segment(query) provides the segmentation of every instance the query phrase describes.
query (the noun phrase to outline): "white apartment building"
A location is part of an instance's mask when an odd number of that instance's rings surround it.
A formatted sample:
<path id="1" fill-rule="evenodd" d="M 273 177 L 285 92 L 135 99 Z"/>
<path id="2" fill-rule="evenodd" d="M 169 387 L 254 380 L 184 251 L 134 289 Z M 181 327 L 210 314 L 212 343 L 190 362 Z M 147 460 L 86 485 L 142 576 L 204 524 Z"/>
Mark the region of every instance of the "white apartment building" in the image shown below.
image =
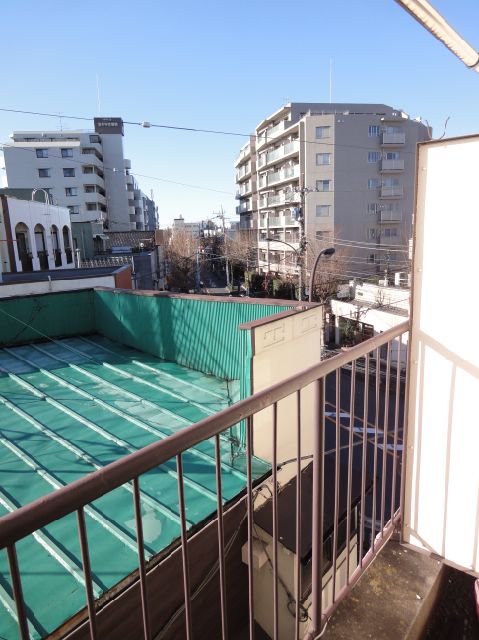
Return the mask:
<path id="1" fill-rule="evenodd" d="M 105 230 L 124 231 L 147 228 L 144 197 L 130 172 L 132 163 L 123 156 L 123 123 L 121 118 L 94 118 L 95 131 L 16 131 L 10 136 L 12 141 L 4 147 L 4 154 L 7 186 L 11 188 L 42 188 L 48 192 L 53 203 L 68 208 L 72 222 L 92 222 L 101 221 Z"/>
<path id="2" fill-rule="evenodd" d="M 407 245 L 411 232 L 413 205 L 416 143 L 430 138 L 430 130 L 420 119 L 412 120 L 403 112 L 381 104 L 305 103 L 289 103 L 262 121 L 256 128 L 256 133 L 242 149 L 235 163 L 240 227 L 257 229 L 258 271 L 297 274 L 297 262 L 302 252 L 300 239 L 307 240 L 306 249 L 312 256 L 321 246 L 332 245 L 347 259 L 349 276 L 361 276 L 380 272 L 385 266 L 403 271 L 408 257 Z"/>

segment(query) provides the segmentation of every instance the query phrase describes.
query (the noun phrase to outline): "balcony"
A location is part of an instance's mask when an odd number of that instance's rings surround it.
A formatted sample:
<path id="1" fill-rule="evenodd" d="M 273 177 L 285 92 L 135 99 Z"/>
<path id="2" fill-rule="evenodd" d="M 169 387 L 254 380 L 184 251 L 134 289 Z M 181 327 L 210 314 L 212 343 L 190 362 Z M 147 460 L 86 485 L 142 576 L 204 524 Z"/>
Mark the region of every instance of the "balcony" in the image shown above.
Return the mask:
<path id="1" fill-rule="evenodd" d="M 287 126 L 291 124 L 287 121 L 283 121 L 261 133 L 257 138 L 257 149 L 261 148 L 265 145 L 271 142 L 285 131 Z"/>
<path id="2" fill-rule="evenodd" d="M 379 223 L 398 222 L 402 222 L 402 209 L 397 211 L 380 211 L 379 216 Z"/>
<path id="3" fill-rule="evenodd" d="M 384 159 L 381 161 L 381 165 L 380 169 L 382 173 L 399 172 L 404 170 L 404 160 L 401 159 L 397 160 L 390 160 Z"/>
<path id="4" fill-rule="evenodd" d="M 397 198 L 403 196 L 403 186 L 399 185 L 397 186 L 381 186 L 380 191 L 380 198 Z"/>
<path id="5" fill-rule="evenodd" d="M 1 484 L 0 548 L 5 550 L 2 624 L 9 625 L 9 638 L 47 635 L 59 626 L 61 619 L 45 629 L 38 624 L 37 608 L 51 616 L 76 591 L 80 609 L 73 607 L 74 616 L 57 635 L 116 640 L 120 632 L 133 638 L 231 637 L 244 629 L 253 637 L 256 622 L 274 639 L 318 638 L 341 601 L 350 616 L 344 637 L 349 637 L 377 590 L 382 593 L 382 611 L 394 612 L 425 597 L 414 567 L 400 588 L 400 607 L 377 586 L 377 568 L 385 556 L 381 584 L 399 581 L 385 548 L 395 529 L 406 547 L 395 546 L 396 562 L 419 547 L 437 568 L 440 559 L 478 574 L 477 417 L 472 409 L 479 390 L 479 353 L 475 339 L 459 339 L 441 305 L 444 289 L 467 301 L 471 284 L 460 275 L 475 271 L 475 234 L 466 234 L 460 257 L 444 269 L 444 251 L 450 235 L 450 204 L 463 184 L 465 225 L 475 224 L 476 168 L 470 159 L 478 156 L 479 140 L 474 135 L 468 140 L 436 141 L 419 147 L 418 194 L 415 222 L 413 318 L 329 359 L 308 361 L 308 351 L 321 343 L 314 326 L 321 326 L 320 308 L 301 303 L 277 320 L 262 325 L 249 310 L 243 336 L 258 331 L 243 363 L 251 395 L 216 414 L 217 395 L 208 386 L 208 415 L 187 428 L 170 409 L 159 419 L 158 405 L 146 399 L 131 411 L 141 386 L 150 394 L 164 394 L 165 377 L 152 364 L 151 354 L 137 361 L 142 373 L 133 374 L 125 356 L 131 349 L 110 350 L 115 343 L 102 336 L 100 355 L 92 356 L 91 336 L 85 330 L 73 349 L 69 338 L 65 356 L 54 338 L 24 346 L 25 322 L 11 323 L 16 311 L 10 305 L 6 333 L 18 338 L 18 349 L 9 347 L 3 360 L 4 384 L 22 386 L 0 409 L 12 409 L 30 435 L 9 446 L 11 485 Z M 211 368 L 239 333 L 223 326 L 229 304 L 224 304 L 213 332 L 197 330 L 207 313 L 193 317 L 200 301 L 161 294 L 161 303 L 183 311 L 167 315 L 167 324 L 179 319 L 175 349 L 185 347 L 185 317 L 191 324 L 194 355 L 200 357 L 214 335 L 226 338 L 206 364 Z M 100 290 L 103 330 L 125 331 L 132 340 L 142 298 L 135 293 L 134 308 L 108 299 L 122 294 Z M 80 448 L 101 429 L 90 421 L 94 404 L 111 413 L 101 426 L 106 457 L 116 461 L 86 474 L 98 460 Z M 40 498 L 20 508 L 13 496 L 17 470 L 23 465 L 27 485 L 36 474 L 46 484 Z M 82 410 L 80 442 L 55 459 L 55 475 L 46 472 L 44 461 Z M 112 558 L 94 536 L 108 529 L 123 552 L 113 557 L 114 587 L 106 592 L 102 562 Z M 41 296 L 44 332 L 70 312 L 78 323 L 88 305 L 61 303 L 48 323 L 49 295 Z M 116 452 L 125 443 L 117 426 L 120 419 L 141 428 L 147 446 L 132 453 Z M 156 475 L 168 484 L 174 509 L 156 510 L 150 479 Z M 198 402 L 198 387 L 191 368 L 180 384 L 190 389 L 184 408 L 190 413 Z M 173 544 L 160 556 L 152 546 L 168 522 Z M 53 599 L 46 582 L 59 574 L 70 581 L 71 590 L 59 584 L 60 597 Z M 353 589 L 362 575 L 373 582 L 362 605 Z M 61 476 L 68 458 L 75 457 L 80 476 L 74 482 Z M 204 498 L 212 511 L 196 527 L 190 518 Z M 284 344 L 296 333 L 302 341 L 314 333 L 304 349 L 292 348 L 285 359 Z M 122 507 L 103 518 L 102 508 L 121 491 Z M 62 433 L 50 438 L 57 422 L 47 417 L 63 405 Z M 24 452 L 30 441 L 40 442 L 41 463 Z M 129 554 L 129 575 L 119 583 L 118 564 Z M 382 637 L 396 638 L 395 617 L 389 618 Z M 146 293 L 146 310 L 163 322 L 164 314 L 152 314 L 155 292 Z M 127 400 L 114 402 L 113 392 L 123 384 Z M 241 491 L 232 497 L 227 488 L 239 478 Z M 255 476 L 260 454 L 269 466 Z M 194 485 L 208 475 L 208 484 L 195 494 Z M 41 421 L 30 415 L 35 402 L 39 402 Z M 170 407 L 177 401 L 178 386 L 167 402 Z M 107 385 L 108 392 L 95 396 L 100 385 Z M 357 606 L 348 609 L 348 594 Z M 264 254 L 258 264 L 268 269 Z M 244 463 L 246 474 L 233 466 Z M 31 389 L 41 375 L 42 386 Z M 100 376 L 93 371 L 107 364 Z M 468 145 L 462 157 L 455 152 Z M 78 384 L 79 398 L 71 400 Z"/>
<path id="6" fill-rule="evenodd" d="M 381 141 L 382 146 L 401 146 L 405 144 L 405 133 L 383 133 Z"/>
<path id="7" fill-rule="evenodd" d="M 237 206 L 236 207 L 236 214 L 239 215 L 251 211 L 251 206 L 249 202 L 247 201 L 243 201 Z"/>
<path id="8" fill-rule="evenodd" d="M 286 158 L 291 157 L 299 153 L 299 141 L 292 141 L 278 148 L 263 154 L 259 156 L 258 161 L 258 168 L 266 167 L 270 164 Z"/>
<path id="9" fill-rule="evenodd" d="M 252 171 L 251 162 L 248 162 L 248 163 L 242 166 L 236 173 L 236 181 L 244 180 L 251 175 L 251 169 Z"/>

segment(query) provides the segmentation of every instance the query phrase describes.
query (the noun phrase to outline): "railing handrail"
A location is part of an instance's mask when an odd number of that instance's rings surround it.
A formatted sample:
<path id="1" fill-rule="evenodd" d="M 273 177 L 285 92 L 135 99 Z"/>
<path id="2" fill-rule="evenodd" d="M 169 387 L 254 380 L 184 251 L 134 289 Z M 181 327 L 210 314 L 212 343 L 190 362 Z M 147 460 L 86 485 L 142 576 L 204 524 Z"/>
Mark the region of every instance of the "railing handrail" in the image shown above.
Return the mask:
<path id="1" fill-rule="evenodd" d="M 410 330 L 410 324 L 408 320 L 402 323 L 352 347 L 345 352 L 327 360 L 322 361 L 213 415 L 187 427 L 158 442 L 153 443 L 131 454 L 124 456 L 104 467 L 87 475 L 0 518 L 0 549 L 12 545 L 24 537 L 96 500 L 107 493 L 160 465 L 182 452 L 222 432 L 242 420 L 266 408 L 329 374 L 352 361 L 362 357 Z"/>

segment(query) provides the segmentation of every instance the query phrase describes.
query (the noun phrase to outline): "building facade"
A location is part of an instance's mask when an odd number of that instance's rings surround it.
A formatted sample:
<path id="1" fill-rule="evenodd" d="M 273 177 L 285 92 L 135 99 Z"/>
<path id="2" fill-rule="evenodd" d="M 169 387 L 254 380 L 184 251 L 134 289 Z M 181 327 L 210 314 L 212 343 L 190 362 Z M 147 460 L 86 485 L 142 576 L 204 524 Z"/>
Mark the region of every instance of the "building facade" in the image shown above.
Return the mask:
<path id="1" fill-rule="evenodd" d="M 43 270 L 70 269 L 75 266 L 72 245 L 72 237 L 70 217 L 67 209 L 42 202 L 22 199 L 0 194 L 0 273 L 23 273 Z"/>
<path id="2" fill-rule="evenodd" d="M 298 259 L 305 251 L 313 253 L 325 242 L 337 246 L 348 259 L 348 274 L 360 276 L 379 272 L 386 267 L 398 269 L 407 261 L 407 243 L 411 234 L 414 188 L 416 143 L 430 138 L 429 128 L 419 120 L 412 120 L 403 112 L 382 104 L 290 103 L 266 118 L 256 128 L 256 133 L 242 149 L 236 161 L 237 209 L 242 227 L 257 229 L 258 271 L 296 274 Z"/>
<path id="3" fill-rule="evenodd" d="M 123 123 L 121 118 L 95 118 L 95 131 L 16 131 L 11 136 L 12 142 L 5 146 L 4 152 L 7 186 L 15 188 L 39 188 L 47 190 L 53 204 L 68 208 L 73 222 L 90 222 L 101 221 L 105 230 L 125 231 L 146 228 L 148 216 L 144 206 L 144 197 L 130 171 L 132 163 L 123 156 Z"/>

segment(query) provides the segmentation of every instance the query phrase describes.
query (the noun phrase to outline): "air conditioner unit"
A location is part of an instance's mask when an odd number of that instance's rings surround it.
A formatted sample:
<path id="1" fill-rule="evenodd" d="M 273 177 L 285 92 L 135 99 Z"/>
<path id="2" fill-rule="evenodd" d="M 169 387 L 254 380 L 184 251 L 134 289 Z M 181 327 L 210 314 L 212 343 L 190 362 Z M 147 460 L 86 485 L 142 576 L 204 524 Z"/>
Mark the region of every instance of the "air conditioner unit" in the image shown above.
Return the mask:
<path id="1" fill-rule="evenodd" d="M 394 282 L 395 286 L 410 287 L 411 283 L 411 274 L 407 272 L 396 272 L 394 275 Z"/>

